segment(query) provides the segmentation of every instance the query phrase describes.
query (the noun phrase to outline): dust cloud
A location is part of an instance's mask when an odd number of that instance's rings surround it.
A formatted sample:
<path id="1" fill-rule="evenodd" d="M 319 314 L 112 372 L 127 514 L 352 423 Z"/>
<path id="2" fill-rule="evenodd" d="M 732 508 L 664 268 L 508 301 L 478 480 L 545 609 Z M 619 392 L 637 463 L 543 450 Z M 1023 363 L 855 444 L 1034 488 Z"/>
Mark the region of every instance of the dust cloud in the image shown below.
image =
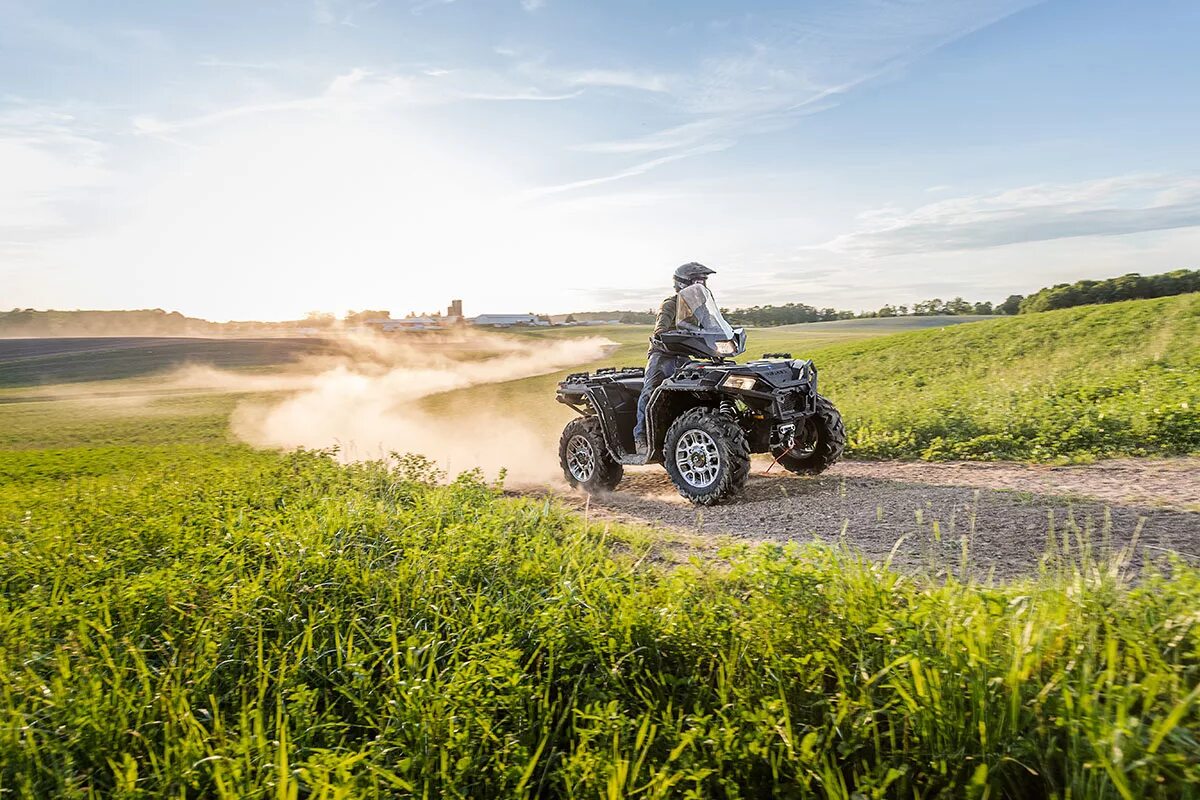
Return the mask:
<path id="1" fill-rule="evenodd" d="M 260 447 L 338 448 L 341 457 L 348 460 L 386 458 L 392 453 L 415 453 L 425 456 L 451 475 L 477 467 L 491 478 L 505 469 L 509 483 L 543 483 L 558 478 L 557 429 L 551 431 L 520 407 L 504 408 L 489 407 L 484 403 L 453 403 L 455 409 L 470 408 L 470 412 L 439 413 L 422 408 L 420 400 L 431 395 L 550 373 L 598 360 L 616 344 L 600 337 L 550 341 L 481 334 L 463 334 L 414 343 L 399 342 L 383 337 L 366 337 L 346 342 L 346 354 L 316 371 L 265 375 L 241 375 L 197 367 L 175 376 L 177 386 L 252 392 L 284 392 L 283 399 L 245 400 L 235 409 L 231 422 L 234 433 L 245 442 Z M 555 403 L 551 396 L 535 398 L 537 403 Z"/>

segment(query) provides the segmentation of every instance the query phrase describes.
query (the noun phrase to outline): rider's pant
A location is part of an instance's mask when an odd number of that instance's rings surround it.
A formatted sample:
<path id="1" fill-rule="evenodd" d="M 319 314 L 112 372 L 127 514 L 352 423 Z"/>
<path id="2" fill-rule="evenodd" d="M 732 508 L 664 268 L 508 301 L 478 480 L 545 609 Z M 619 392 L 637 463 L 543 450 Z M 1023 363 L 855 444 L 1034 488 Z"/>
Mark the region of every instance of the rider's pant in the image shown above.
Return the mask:
<path id="1" fill-rule="evenodd" d="M 646 408 L 653 391 L 688 361 L 687 357 L 654 351 L 649 354 L 643 387 L 637 405 L 637 417 L 634 432 L 635 440 L 645 435 L 645 422 Z"/>

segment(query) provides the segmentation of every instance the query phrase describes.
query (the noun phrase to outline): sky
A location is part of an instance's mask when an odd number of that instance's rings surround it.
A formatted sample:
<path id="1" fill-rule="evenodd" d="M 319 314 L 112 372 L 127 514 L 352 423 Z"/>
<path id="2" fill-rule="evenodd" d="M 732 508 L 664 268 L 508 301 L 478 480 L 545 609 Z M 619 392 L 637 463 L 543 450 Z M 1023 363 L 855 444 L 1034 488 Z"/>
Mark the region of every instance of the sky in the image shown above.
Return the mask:
<path id="1" fill-rule="evenodd" d="M 0 308 L 163 308 L 216 320 L 297 318 L 311 311 L 433 311 L 460 297 L 468 314 L 650 308 L 669 293 L 672 269 L 694 259 L 718 271 L 709 285 L 724 306 L 795 302 L 860 310 L 936 297 L 994 300 L 1064 281 L 1197 267 L 1200 258 L 1200 4 L 1192 0 L 775 0 L 663 2 L 538 0 L 124 0 L 0 0 Z"/>

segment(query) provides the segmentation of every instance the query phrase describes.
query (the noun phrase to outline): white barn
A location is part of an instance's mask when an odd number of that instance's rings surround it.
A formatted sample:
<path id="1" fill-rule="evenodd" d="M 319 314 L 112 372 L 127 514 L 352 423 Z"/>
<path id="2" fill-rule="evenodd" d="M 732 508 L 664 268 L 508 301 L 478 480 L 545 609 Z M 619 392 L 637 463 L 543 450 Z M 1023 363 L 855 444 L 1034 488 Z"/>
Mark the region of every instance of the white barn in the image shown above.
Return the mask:
<path id="1" fill-rule="evenodd" d="M 440 327 L 440 320 L 432 317 L 420 316 L 422 317 L 408 317 L 400 319 L 388 320 L 383 324 L 382 331 L 389 332 L 401 330 L 418 330 L 435 329 Z"/>
<path id="2" fill-rule="evenodd" d="M 507 327 L 518 325 L 545 326 L 549 324 L 533 314 L 486 314 L 475 317 L 472 321 L 475 326 Z"/>

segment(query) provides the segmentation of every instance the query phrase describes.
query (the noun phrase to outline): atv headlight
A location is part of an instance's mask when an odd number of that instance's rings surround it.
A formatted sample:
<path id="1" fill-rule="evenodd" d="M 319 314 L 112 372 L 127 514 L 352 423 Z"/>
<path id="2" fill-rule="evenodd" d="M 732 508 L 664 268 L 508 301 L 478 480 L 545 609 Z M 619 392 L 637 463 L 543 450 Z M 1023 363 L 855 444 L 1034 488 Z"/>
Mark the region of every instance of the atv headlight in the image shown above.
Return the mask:
<path id="1" fill-rule="evenodd" d="M 732 341 L 720 341 L 715 344 L 716 352 L 721 355 L 731 355 L 735 353 L 736 347 Z"/>
<path id="2" fill-rule="evenodd" d="M 730 375 L 723 381 L 723 387 L 733 389 L 747 391 L 752 390 L 757 382 L 756 378 L 752 376 L 736 375 Z"/>

